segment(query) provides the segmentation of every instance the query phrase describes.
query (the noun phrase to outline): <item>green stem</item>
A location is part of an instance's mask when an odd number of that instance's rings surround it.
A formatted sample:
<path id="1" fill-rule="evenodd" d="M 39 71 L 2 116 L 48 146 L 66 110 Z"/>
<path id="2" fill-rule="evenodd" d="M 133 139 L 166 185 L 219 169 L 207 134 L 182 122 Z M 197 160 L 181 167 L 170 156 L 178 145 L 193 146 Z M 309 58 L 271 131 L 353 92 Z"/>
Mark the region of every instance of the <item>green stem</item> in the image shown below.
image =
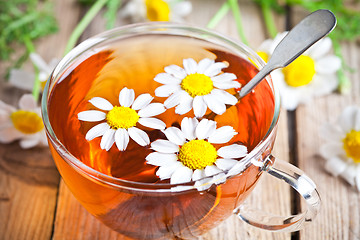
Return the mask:
<path id="1" fill-rule="evenodd" d="M 97 14 L 107 2 L 109 0 L 97 0 L 85 15 L 76 27 L 72 33 L 67 43 L 64 53 L 64 55 L 66 54 L 74 47 L 81 35 L 89 24 Z"/>
<path id="2" fill-rule="evenodd" d="M 41 82 L 40 84 L 39 74 L 40 72 L 38 68 L 34 63 L 33 66 L 35 74 L 34 86 L 33 87 L 32 94 L 34 98 L 35 102 L 37 102 L 39 98 L 40 92 Z M 35 52 L 35 48 L 32 42 L 29 37 L 25 37 L 24 39 L 24 43 L 26 47 L 29 54 Z"/>
<path id="3" fill-rule="evenodd" d="M 239 34 L 241 40 L 244 44 L 248 45 L 248 42 L 244 33 L 244 29 L 243 29 L 241 17 L 240 8 L 238 4 L 237 0 L 228 0 L 228 4 L 229 4 L 236 22 L 237 30 Z"/>
<path id="4" fill-rule="evenodd" d="M 218 24 L 228 12 L 230 8 L 229 3 L 227 2 L 225 2 L 221 7 L 210 20 L 206 27 L 210 29 L 211 29 L 215 28 Z"/>
<path id="5" fill-rule="evenodd" d="M 114 28 L 116 22 L 116 18 L 117 12 L 121 5 L 122 0 L 108 0 L 107 6 L 107 10 L 104 15 L 104 16 L 106 19 L 106 29 L 110 29 Z"/>
<path id="6" fill-rule="evenodd" d="M 268 1 L 261 1 L 261 6 L 262 12 L 266 26 L 268 33 L 270 36 L 270 37 L 274 39 L 276 37 L 277 33 L 277 29 L 273 18 L 272 15 L 271 9 L 268 3 Z"/>

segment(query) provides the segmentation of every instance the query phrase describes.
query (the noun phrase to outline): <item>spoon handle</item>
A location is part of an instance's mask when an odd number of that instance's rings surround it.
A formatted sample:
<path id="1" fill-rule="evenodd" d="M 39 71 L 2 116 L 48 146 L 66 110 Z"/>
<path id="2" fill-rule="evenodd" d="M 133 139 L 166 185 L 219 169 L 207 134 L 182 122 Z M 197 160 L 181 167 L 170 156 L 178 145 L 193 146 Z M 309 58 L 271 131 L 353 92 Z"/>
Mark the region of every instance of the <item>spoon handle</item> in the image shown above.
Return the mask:
<path id="1" fill-rule="evenodd" d="M 251 92 L 254 87 L 274 69 L 285 67 L 293 61 L 312 45 L 332 31 L 336 24 L 336 19 L 334 15 L 330 10 L 318 10 L 310 14 L 294 27 L 283 39 L 277 46 L 272 54 L 270 59 L 266 65 L 262 68 L 254 78 L 241 88 L 239 95 L 239 99 Z"/>

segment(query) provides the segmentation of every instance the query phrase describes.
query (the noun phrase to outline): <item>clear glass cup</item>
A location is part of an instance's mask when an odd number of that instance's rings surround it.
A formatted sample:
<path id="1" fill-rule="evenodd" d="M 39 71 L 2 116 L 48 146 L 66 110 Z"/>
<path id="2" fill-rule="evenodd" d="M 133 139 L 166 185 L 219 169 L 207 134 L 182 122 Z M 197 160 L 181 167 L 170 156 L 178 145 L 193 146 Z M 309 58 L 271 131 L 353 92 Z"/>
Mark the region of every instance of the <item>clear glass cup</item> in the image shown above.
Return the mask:
<path id="1" fill-rule="evenodd" d="M 271 154 L 275 138 L 279 114 L 280 102 L 277 90 L 273 85 L 271 78 L 267 77 L 265 84 L 269 87 L 273 100 L 272 109 L 267 109 L 271 114 L 270 123 L 261 141 L 250 151 L 248 155 L 228 171 L 208 178 L 209 189 L 205 191 L 199 191 L 190 184 L 156 184 L 133 182 L 109 176 L 88 166 L 75 157 L 64 145 L 59 139 L 53 129 L 49 114 L 49 100 L 57 89 L 56 85 L 85 59 L 117 42 L 122 39 L 146 34 L 184 36 L 209 42 L 225 48 L 258 68 L 262 68 L 265 64 L 260 57 L 248 47 L 243 44 L 232 40 L 216 32 L 180 24 L 164 23 L 148 23 L 127 26 L 111 30 L 91 38 L 80 44 L 62 59 L 53 72 L 45 87 L 42 102 L 42 113 L 52 155 L 59 171 L 66 184 L 81 204 L 92 214 L 109 227 L 123 235 L 137 239 L 174 239 L 182 238 L 186 239 L 201 235 L 217 225 L 232 214 L 237 214 L 239 218 L 254 226 L 271 231 L 295 231 L 300 229 L 305 222 L 311 222 L 318 212 L 320 205 L 320 198 L 315 185 L 300 169 L 288 163 L 276 159 L 277 167 L 273 166 L 275 159 Z M 266 173 L 284 181 L 293 187 L 305 200 L 307 207 L 305 212 L 292 216 L 275 216 L 245 207 L 242 203 L 252 191 L 262 173 Z"/>

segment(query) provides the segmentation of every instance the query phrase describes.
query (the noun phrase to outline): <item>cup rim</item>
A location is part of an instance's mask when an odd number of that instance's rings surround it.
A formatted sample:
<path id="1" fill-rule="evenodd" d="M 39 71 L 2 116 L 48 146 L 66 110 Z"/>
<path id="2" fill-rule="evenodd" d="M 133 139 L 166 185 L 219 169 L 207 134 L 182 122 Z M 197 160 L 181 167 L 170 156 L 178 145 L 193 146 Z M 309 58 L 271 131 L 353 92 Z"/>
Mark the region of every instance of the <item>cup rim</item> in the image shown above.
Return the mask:
<path id="1" fill-rule="evenodd" d="M 226 36 L 216 31 L 199 27 L 193 26 L 189 24 L 164 22 L 149 22 L 143 23 L 130 24 L 109 30 L 89 38 L 78 45 L 63 57 L 51 74 L 44 89 L 41 104 L 42 116 L 48 140 L 52 143 L 54 148 L 61 156 L 64 161 L 82 175 L 88 179 L 98 181 L 113 188 L 119 188 L 139 191 L 172 192 L 175 187 L 184 186 L 193 186 L 194 181 L 179 184 L 161 183 L 143 183 L 126 180 L 110 176 L 100 172 L 86 165 L 70 153 L 57 137 L 51 126 L 48 114 L 48 100 L 51 94 L 54 84 L 50 88 L 50 84 L 62 74 L 69 70 L 69 65 L 76 59 L 80 57 L 85 53 L 92 49 L 99 44 L 114 36 L 125 33 L 131 33 L 136 34 L 143 33 L 144 30 L 161 30 L 163 34 L 167 30 L 172 30 L 187 31 L 196 34 L 205 34 L 222 42 L 226 46 L 230 46 L 242 52 L 254 63 L 261 68 L 264 67 L 265 63 L 262 58 L 257 55 L 251 48 L 241 42 L 233 40 Z M 269 75 L 266 79 L 274 95 L 274 111 L 272 121 L 267 132 L 260 142 L 239 162 L 247 169 L 252 164 L 250 160 L 262 153 L 261 150 L 266 146 L 275 133 L 280 111 L 280 97 L 277 89 L 274 85 Z M 178 192 L 189 190 L 189 188 L 181 188 Z"/>

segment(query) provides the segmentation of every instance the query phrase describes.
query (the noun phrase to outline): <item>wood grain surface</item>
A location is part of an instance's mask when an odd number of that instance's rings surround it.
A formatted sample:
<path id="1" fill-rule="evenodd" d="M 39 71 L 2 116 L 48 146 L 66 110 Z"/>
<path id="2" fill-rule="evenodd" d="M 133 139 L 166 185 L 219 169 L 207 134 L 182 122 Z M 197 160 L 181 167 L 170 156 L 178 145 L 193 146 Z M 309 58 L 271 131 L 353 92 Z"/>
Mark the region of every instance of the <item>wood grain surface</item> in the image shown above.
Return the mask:
<path id="1" fill-rule="evenodd" d="M 315 100 L 311 105 L 303 106 L 292 112 L 282 110 L 278 126 L 278 132 L 273 154 L 276 158 L 296 164 L 308 174 L 316 183 L 322 198 L 322 208 L 318 217 L 303 230 L 294 234 L 286 233 L 272 233 L 249 226 L 234 215 L 198 239 L 204 240 L 239 239 L 302 239 L 306 240 L 337 239 L 360 239 L 360 193 L 339 178 L 334 178 L 324 171 L 324 160 L 318 156 L 318 150 L 323 141 L 318 137 L 319 128 L 324 122 L 333 122 L 345 106 L 355 104 L 360 105 L 360 72 L 356 71 L 348 76 L 352 82 L 352 88 L 350 94 L 344 96 L 335 93 Z M 59 176 L 48 149 L 21 150 L 17 142 L 7 145 L 0 145 L 0 240 L 47 239 L 77 239 L 75 240 L 108 239 L 121 240 L 126 239 L 102 224 L 85 210 L 76 200 Z M 304 207 L 302 202 L 297 200 L 296 194 L 284 183 L 264 175 L 246 202 L 254 208 L 280 215 L 289 215 L 295 211 L 301 211 Z M 54 57 L 61 58 L 68 38 L 85 11 L 78 5 L 76 0 L 55 0 L 56 15 L 60 25 L 60 32 L 35 43 L 38 51 L 47 61 Z M 245 33 L 250 42 L 250 47 L 256 49 L 267 36 L 260 8 L 249 0 L 240 0 L 240 5 Z M 209 20 L 220 7 L 224 1 L 214 0 L 193 0 L 193 12 L 185 21 L 204 28 Z M 15 106 L 19 98 L 24 92 L 9 86 L 3 78 L 6 64 L 0 64 L 0 99 Z M 360 45 L 355 43 L 342 43 L 345 61 L 354 69 L 360 69 Z M 239 39 L 231 12 L 218 24 L 215 30 L 239 41 Z M 274 15 L 279 31 L 284 31 L 289 24 L 288 19 L 294 24 L 307 14 L 296 9 L 288 18 L 284 15 Z M 100 13 L 85 31 L 81 38 L 83 40 L 105 30 L 105 21 Z M 119 19 L 116 26 L 120 26 L 129 23 Z"/>

